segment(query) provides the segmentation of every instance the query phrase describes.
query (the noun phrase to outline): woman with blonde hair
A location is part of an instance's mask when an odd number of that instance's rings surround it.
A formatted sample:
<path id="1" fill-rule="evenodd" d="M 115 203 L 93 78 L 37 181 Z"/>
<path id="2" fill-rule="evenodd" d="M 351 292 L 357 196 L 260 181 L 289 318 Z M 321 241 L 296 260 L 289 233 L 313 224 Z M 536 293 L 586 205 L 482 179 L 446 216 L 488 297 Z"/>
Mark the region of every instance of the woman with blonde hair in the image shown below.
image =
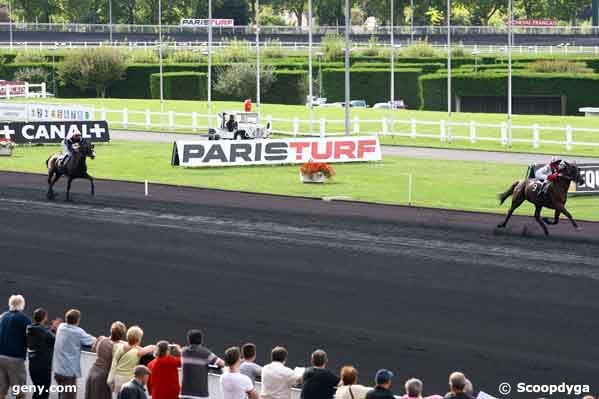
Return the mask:
<path id="1" fill-rule="evenodd" d="M 344 366 L 341 370 L 340 375 L 341 379 L 341 383 L 337 390 L 335 395 L 335 399 L 365 399 L 367 393 L 373 388 L 366 387 L 362 385 L 357 384 L 358 380 L 358 371 L 352 366 Z"/>
<path id="2" fill-rule="evenodd" d="M 116 321 L 111 326 L 111 330 L 110 337 L 101 337 L 97 339 L 92 349 L 97 355 L 95 363 L 90 370 L 86 381 L 85 392 L 85 399 L 111 399 L 111 389 L 107 383 L 107 379 L 111 366 L 114 352 L 116 347 L 122 345 L 126 334 L 126 327 L 121 321 Z"/>
<path id="3" fill-rule="evenodd" d="M 117 347 L 114 353 L 110 370 L 107 380 L 108 385 L 111 387 L 113 394 L 118 395 L 122 386 L 134 377 L 135 366 L 139 366 L 140 358 L 146 355 L 153 353 L 156 349 L 155 345 L 141 346 L 141 342 L 143 337 L 143 330 L 138 326 L 133 326 L 128 329 L 126 335 L 127 342 Z"/>

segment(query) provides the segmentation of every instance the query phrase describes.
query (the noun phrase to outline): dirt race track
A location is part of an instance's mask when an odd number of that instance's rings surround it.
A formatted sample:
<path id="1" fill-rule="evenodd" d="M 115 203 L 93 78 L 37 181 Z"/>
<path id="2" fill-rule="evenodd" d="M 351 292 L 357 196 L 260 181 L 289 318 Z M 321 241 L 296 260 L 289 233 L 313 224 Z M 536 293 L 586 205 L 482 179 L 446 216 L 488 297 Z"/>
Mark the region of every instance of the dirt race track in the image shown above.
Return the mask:
<path id="1" fill-rule="evenodd" d="M 509 231 L 499 234 L 492 228 L 502 217 L 495 215 L 339 202 L 151 185 L 149 198 L 143 197 L 143 184 L 97 181 L 97 197 L 89 197 L 87 182 L 76 181 L 74 203 L 46 202 L 44 176 L 0 172 L 0 204 L 3 213 L 0 228 L 0 299 L 17 291 L 27 295 L 29 310 L 44 305 L 55 316 L 74 305 L 83 311 L 83 326 L 96 334 L 105 333 L 113 320 L 142 324 L 146 331 L 146 343 L 161 338 L 183 341 L 186 329 L 198 326 L 206 331 L 208 345 L 220 354 L 228 346 L 250 340 L 258 344 L 260 362 L 265 362 L 273 344 L 288 345 L 291 365 L 305 365 L 312 350 L 321 346 L 329 352 L 332 368 L 351 362 L 361 370 L 361 382 L 369 385 L 376 368 L 387 367 L 397 372 L 396 394 L 406 378 L 417 376 L 424 380 L 426 393 L 445 393 L 448 372 L 463 369 L 478 388 L 496 395 L 498 383 L 589 383 L 596 394 L 599 390 L 599 223 L 582 223 L 584 230 L 576 233 L 567 222 L 551 229 L 553 236 L 545 240 L 532 219 L 516 217 Z"/>

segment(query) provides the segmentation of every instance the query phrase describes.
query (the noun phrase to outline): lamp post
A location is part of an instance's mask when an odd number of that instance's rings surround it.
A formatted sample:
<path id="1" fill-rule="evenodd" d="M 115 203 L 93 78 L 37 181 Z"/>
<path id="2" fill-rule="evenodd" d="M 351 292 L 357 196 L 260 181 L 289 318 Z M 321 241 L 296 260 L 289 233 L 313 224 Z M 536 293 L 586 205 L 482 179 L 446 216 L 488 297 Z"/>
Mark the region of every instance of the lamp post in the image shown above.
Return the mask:
<path id="1" fill-rule="evenodd" d="M 344 103 L 345 111 L 345 134 L 348 135 L 350 134 L 350 44 L 349 35 L 351 15 L 350 0 L 345 0 L 345 72 L 344 76 L 345 80 L 345 105 Z"/>
<path id="2" fill-rule="evenodd" d="M 211 96 L 212 88 L 212 0 L 208 0 L 208 48 L 207 55 L 208 59 L 207 74 L 207 92 L 208 114 L 208 125 L 210 129 L 212 126 L 212 94 Z"/>
<path id="3" fill-rule="evenodd" d="M 112 12 L 112 0 L 109 0 L 109 38 L 111 46 L 113 43 L 113 22 L 112 17 L 113 19 Z"/>
<path id="4" fill-rule="evenodd" d="M 158 19 L 159 25 L 158 23 L 159 29 L 159 53 L 160 85 L 160 100 L 161 112 L 164 112 L 164 95 L 163 72 L 163 55 L 162 32 L 162 19 L 161 4 L 161 0 L 158 0 Z"/>
<path id="5" fill-rule="evenodd" d="M 256 13 L 255 17 L 256 31 L 255 39 L 256 45 L 256 58 L 257 56 L 256 65 L 256 106 L 258 114 L 260 113 L 260 107 L 261 97 L 260 93 L 261 89 L 260 82 L 260 50 L 259 33 L 260 29 L 259 20 L 259 0 L 256 0 Z"/>
<path id="6" fill-rule="evenodd" d="M 513 0 L 508 0 L 508 113 L 507 117 L 508 137 L 508 144 L 511 148 L 512 142 L 512 76 L 512 58 L 513 36 Z"/>
<path id="7" fill-rule="evenodd" d="M 394 128 L 394 116 L 393 109 L 395 101 L 394 93 L 395 89 L 394 70 L 394 52 L 395 48 L 394 41 L 394 0 L 390 0 L 390 57 L 390 74 L 391 72 L 390 81 L 390 113 L 391 117 L 390 130 L 391 134 L 393 134 Z"/>
<path id="8" fill-rule="evenodd" d="M 452 113 L 452 98 L 451 75 L 451 18 L 451 0 L 447 0 L 447 15 L 446 19 L 447 25 L 447 71 L 447 107 L 448 121 L 447 130 L 449 133 Z"/>
<path id="9" fill-rule="evenodd" d="M 312 50 L 313 41 L 312 34 L 312 21 L 313 17 L 312 12 L 312 0 L 308 0 L 308 69 L 309 91 L 308 95 L 309 107 L 309 114 L 310 134 L 312 134 L 313 130 L 314 115 L 313 112 L 313 103 L 314 99 L 313 92 L 313 87 Z"/>
<path id="10" fill-rule="evenodd" d="M 410 11 L 411 9 L 410 18 L 411 29 L 410 38 L 410 43 L 412 43 L 414 39 L 414 0 L 410 0 Z"/>
<path id="11" fill-rule="evenodd" d="M 8 0 L 8 4 L 9 30 L 9 46 L 11 50 L 13 47 L 13 35 L 12 16 L 12 11 L 11 2 L 12 1 Z"/>
<path id="12" fill-rule="evenodd" d="M 319 97 L 322 98 L 324 97 L 323 79 L 322 72 L 322 58 L 324 54 L 323 52 L 319 51 L 317 54 L 318 59 L 319 63 L 319 70 L 318 74 L 319 84 Z"/>

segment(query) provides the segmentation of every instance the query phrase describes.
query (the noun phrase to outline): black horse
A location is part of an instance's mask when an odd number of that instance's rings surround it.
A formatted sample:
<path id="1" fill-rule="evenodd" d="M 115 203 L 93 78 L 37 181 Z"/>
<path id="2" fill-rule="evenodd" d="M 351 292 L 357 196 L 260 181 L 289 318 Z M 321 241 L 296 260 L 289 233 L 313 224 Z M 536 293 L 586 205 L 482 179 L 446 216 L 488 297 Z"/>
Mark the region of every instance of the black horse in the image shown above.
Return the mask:
<path id="1" fill-rule="evenodd" d="M 83 140 L 79 143 L 73 144 L 73 154 L 64 165 L 61 159 L 63 154 L 57 153 L 48 158 L 46 162 L 48 169 L 48 182 L 49 186 L 47 194 L 47 198 L 51 200 L 55 198 L 55 194 L 53 190 L 53 186 L 61 176 L 65 175 L 68 179 L 66 194 L 66 201 L 71 201 L 70 190 L 73 179 L 82 178 L 89 180 L 91 185 L 91 195 L 95 194 L 94 180 L 87 172 L 86 158 L 95 159 L 94 144 L 87 140 Z"/>

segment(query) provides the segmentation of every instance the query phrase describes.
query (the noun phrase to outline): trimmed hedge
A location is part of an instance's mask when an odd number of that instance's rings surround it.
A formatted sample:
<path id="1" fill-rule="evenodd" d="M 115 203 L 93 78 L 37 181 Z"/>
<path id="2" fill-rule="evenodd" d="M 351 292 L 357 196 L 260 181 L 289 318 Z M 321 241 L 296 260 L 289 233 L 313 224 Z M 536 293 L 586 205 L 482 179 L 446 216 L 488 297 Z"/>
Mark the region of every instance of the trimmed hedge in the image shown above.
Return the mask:
<path id="1" fill-rule="evenodd" d="M 439 69 L 444 68 L 447 64 L 435 63 L 424 63 L 420 64 L 416 63 L 406 63 L 400 60 L 395 63 L 395 69 L 399 69 L 414 68 L 421 69 L 424 74 L 434 73 L 438 71 Z M 360 69 L 390 69 L 390 62 L 382 63 L 378 63 L 360 62 L 354 64 L 351 68 Z M 340 66 L 341 69 L 344 66 Z"/>
<path id="2" fill-rule="evenodd" d="M 266 103 L 277 104 L 293 104 L 297 105 L 306 103 L 305 102 L 307 91 L 307 81 L 308 75 L 307 71 L 299 70 L 275 70 L 274 73 L 276 79 L 271 88 L 268 92 L 262 94 L 262 101 Z"/>
<path id="3" fill-rule="evenodd" d="M 169 72 L 163 74 L 164 98 L 178 100 L 207 100 L 207 74 L 196 72 Z M 151 74 L 151 94 L 154 99 L 160 98 L 160 74 Z"/>
<path id="4" fill-rule="evenodd" d="M 580 107 L 592 105 L 592 99 L 596 97 L 599 92 L 599 76 L 592 74 L 587 74 L 575 76 L 568 74 L 535 73 L 515 71 L 512 78 L 514 95 L 530 96 L 557 95 L 566 97 L 566 115 L 577 115 Z M 488 72 L 475 74 L 471 73 L 457 74 L 452 75 L 452 89 L 454 96 L 507 96 L 507 73 Z M 447 88 L 446 83 L 447 75 L 442 73 L 420 76 L 423 98 L 423 109 L 441 111 L 447 109 Z"/>
<path id="5" fill-rule="evenodd" d="M 351 78 L 351 85 L 350 90 L 352 99 L 365 99 L 369 105 L 379 102 L 385 102 L 389 100 L 390 84 L 390 69 L 379 69 L 369 68 L 357 69 L 350 70 Z M 398 68 L 394 73 L 395 87 L 395 98 L 404 100 L 409 108 L 418 110 L 421 106 L 421 91 L 419 78 L 422 73 L 422 69 L 418 68 L 408 68 L 402 69 Z M 330 101 L 344 101 L 344 69 L 330 69 L 323 71 L 323 82 L 324 96 Z"/>

